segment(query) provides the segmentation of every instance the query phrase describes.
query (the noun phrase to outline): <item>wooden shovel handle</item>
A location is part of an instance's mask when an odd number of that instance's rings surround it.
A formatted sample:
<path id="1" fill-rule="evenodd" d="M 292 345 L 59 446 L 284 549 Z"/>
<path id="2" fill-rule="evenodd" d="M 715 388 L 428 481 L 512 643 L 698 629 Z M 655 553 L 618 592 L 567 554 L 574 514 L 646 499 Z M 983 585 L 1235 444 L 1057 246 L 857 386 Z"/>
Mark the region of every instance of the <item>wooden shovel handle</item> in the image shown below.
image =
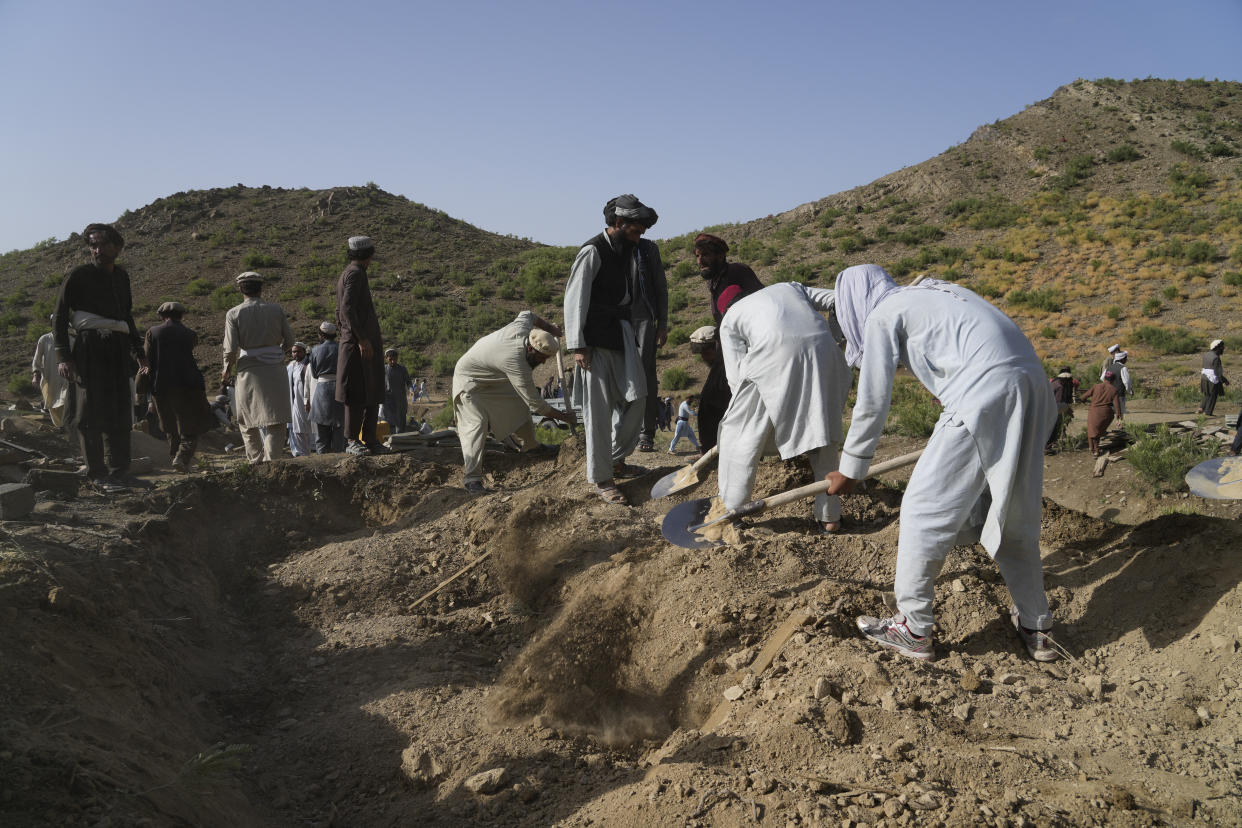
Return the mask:
<path id="1" fill-rule="evenodd" d="M 742 517 L 802 499 L 817 495 L 826 491 L 831 484 L 826 479 L 808 485 L 744 504 L 733 511 L 736 517 Z M 924 449 L 896 457 L 872 467 L 868 472 L 869 477 L 898 469 L 913 464 L 923 455 Z"/>
<path id="2" fill-rule="evenodd" d="M 719 452 L 718 445 L 712 447 L 708 452 L 704 453 L 702 457 L 693 463 L 689 468 L 689 472 L 696 474 L 709 463 L 716 458 Z"/>

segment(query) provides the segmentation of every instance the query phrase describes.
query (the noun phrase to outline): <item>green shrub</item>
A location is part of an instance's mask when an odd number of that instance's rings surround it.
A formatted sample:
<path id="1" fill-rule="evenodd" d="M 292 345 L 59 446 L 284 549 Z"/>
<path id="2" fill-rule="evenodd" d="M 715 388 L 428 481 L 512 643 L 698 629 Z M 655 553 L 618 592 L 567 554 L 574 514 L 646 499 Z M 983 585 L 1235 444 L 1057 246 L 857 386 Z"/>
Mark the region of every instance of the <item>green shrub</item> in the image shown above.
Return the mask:
<path id="1" fill-rule="evenodd" d="M 1134 161 L 1142 158 L 1142 156 L 1135 147 L 1129 144 L 1124 144 L 1110 150 L 1106 155 L 1106 160 L 1113 163 Z"/>
<path id="2" fill-rule="evenodd" d="M 1219 140 L 1215 140 L 1208 144 L 1206 148 L 1207 153 L 1214 157 L 1232 157 L 1237 155 L 1237 151 L 1232 145 L 1225 141 Z"/>
<path id="3" fill-rule="evenodd" d="M 1185 487 L 1184 476 L 1189 469 L 1201 462 L 1214 456 L 1216 448 L 1205 448 L 1198 445 L 1190 432 L 1175 434 L 1165 424 L 1161 424 L 1152 432 L 1148 432 L 1145 427 L 1137 424 L 1126 424 L 1127 435 L 1134 441 L 1126 453 L 1126 459 L 1138 475 L 1149 484 L 1156 493 L 1165 490 L 1177 491 Z"/>
<path id="4" fill-rule="evenodd" d="M 667 345 L 673 347 L 687 343 L 695 328 L 687 325 L 673 327 L 669 332 L 667 338 Z"/>
<path id="5" fill-rule="evenodd" d="M 1224 284 L 1232 286 L 1242 286 L 1242 273 L 1234 271 L 1224 273 L 1222 277 Z"/>
<path id="6" fill-rule="evenodd" d="M 690 387 L 693 382 L 692 377 L 682 368 L 672 367 L 665 370 L 662 377 L 661 386 L 666 389 L 671 390 L 682 390 Z"/>
<path id="7" fill-rule="evenodd" d="M 1009 291 L 1005 297 L 1007 302 L 1012 305 L 1023 306 L 1034 309 L 1055 312 L 1060 311 L 1064 303 L 1064 296 L 1060 291 L 1054 288 L 1048 288 L 1029 291 L 1017 289 Z"/>
<path id="8" fill-rule="evenodd" d="M 1192 385 L 1180 385 L 1175 388 L 1172 395 L 1175 402 L 1184 405 L 1197 404 L 1201 402 L 1202 398 L 1201 390 L 1198 384 Z"/>
<path id="9" fill-rule="evenodd" d="M 1167 300 L 1173 301 L 1180 297 L 1180 292 L 1176 285 L 1168 285 L 1163 289 L 1162 293 Z"/>
<path id="10" fill-rule="evenodd" d="M 1046 326 L 1042 328 L 1040 333 L 1042 338 L 1049 339 L 1056 339 L 1058 336 L 1058 331 L 1054 328 L 1050 326 Z"/>
<path id="11" fill-rule="evenodd" d="M 212 282 L 202 277 L 196 277 L 188 282 L 185 287 L 186 293 L 191 296 L 205 296 L 210 294 L 214 289 Z"/>
<path id="12" fill-rule="evenodd" d="M 460 355 L 449 352 L 444 352 L 436 355 L 432 361 L 432 368 L 434 373 L 440 375 L 448 375 L 452 374 Z"/>
<path id="13" fill-rule="evenodd" d="M 216 288 L 211 295 L 211 305 L 214 310 L 221 311 L 226 311 L 241 302 L 243 297 L 238 290 L 235 285 L 225 284 Z"/>
<path id="14" fill-rule="evenodd" d="M 269 267 L 279 267 L 279 261 L 273 256 L 258 251 L 252 250 L 246 253 L 242 258 L 242 266 L 247 269 L 253 269 Z"/>
<path id="15" fill-rule="evenodd" d="M 1194 241 L 1185 246 L 1183 257 L 1186 262 L 1191 263 L 1202 263 L 1214 261 L 1218 258 L 1218 251 L 1216 245 L 1207 241 Z"/>
<path id="16" fill-rule="evenodd" d="M 1122 312 L 1120 306 L 1113 305 L 1108 308 L 1106 313 L 1109 319 L 1116 320 L 1120 318 Z"/>
<path id="17" fill-rule="evenodd" d="M 447 405 L 431 419 L 431 424 L 434 430 L 439 430 L 444 429 L 453 424 L 453 406 Z"/>
<path id="18" fill-rule="evenodd" d="M 1055 177 L 1048 183 L 1051 189 L 1063 192 L 1077 185 L 1092 175 L 1095 162 L 1091 155 L 1079 155 L 1068 159 L 1063 174 Z"/>
<path id="19" fill-rule="evenodd" d="M 946 235 L 942 229 L 933 225 L 919 224 L 904 229 L 895 235 L 896 241 L 911 246 L 921 245 L 931 241 L 938 241 Z"/>
<path id="20" fill-rule="evenodd" d="M 30 375 L 26 373 L 12 374 L 7 384 L 7 390 L 12 394 L 18 396 L 30 396 L 38 393 L 37 389 L 32 385 Z"/>
<path id="21" fill-rule="evenodd" d="M 1198 338 L 1194 337 L 1188 330 L 1182 327 L 1171 329 L 1155 325 L 1146 325 L 1141 327 L 1135 332 L 1134 337 L 1138 341 L 1162 354 L 1189 354 L 1196 353 L 1200 350 L 1201 344 Z"/>
<path id="22" fill-rule="evenodd" d="M 1178 140 L 1172 140 L 1170 146 L 1174 151 L 1191 158 L 1198 159 L 1203 159 L 1204 155 L 1203 151 L 1197 146 L 1186 141 Z"/>

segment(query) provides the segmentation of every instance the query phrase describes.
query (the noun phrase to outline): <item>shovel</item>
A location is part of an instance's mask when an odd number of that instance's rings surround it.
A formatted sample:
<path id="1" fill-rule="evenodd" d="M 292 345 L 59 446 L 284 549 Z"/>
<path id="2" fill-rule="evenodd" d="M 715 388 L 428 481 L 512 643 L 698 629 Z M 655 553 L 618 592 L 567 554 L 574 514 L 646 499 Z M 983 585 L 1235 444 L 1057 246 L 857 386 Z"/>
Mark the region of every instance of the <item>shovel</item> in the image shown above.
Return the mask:
<path id="1" fill-rule="evenodd" d="M 723 542 L 708 539 L 698 532 L 708 526 L 746 516 L 760 513 L 768 509 L 817 495 L 826 491 L 830 484 L 826 479 L 762 499 L 751 501 L 708 522 L 704 523 L 704 518 L 711 508 L 712 497 L 688 501 L 673 508 L 666 516 L 662 525 L 662 533 L 669 542 L 684 548 L 707 548 Z M 923 453 L 922 449 L 915 452 L 899 456 L 871 468 L 868 473 L 869 477 L 902 468 L 916 462 Z"/>
<path id="2" fill-rule="evenodd" d="M 718 446 L 713 446 L 709 451 L 691 465 L 663 477 L 651 488 L 651 499 L 657 499 L 688 488 L 699 483 L 699 472 L 718 456 Z"/>
<path id="3" fill-rule="evenodd" d="M 1198 464 L 1186 474 L 1185 479 L 1192 493 L 1201 497 L 1213 499 L 1242 499 L 1242 457 L 1231 457 L 1227 456 L 1210 459 Z"/>
<path id="4" fill-rule="evenodd" d="M 558 349 L 556 355 L 556 363 L 558 371 L 558 381 L 561 391 L 561 398 L 565 407 L 566 412 L 570 414 L 571 419 L 569 426 L 571 435 L 577 435 L 577 424 L 569 394 L 564 382 L 565 370 L 561 351 Z"/>

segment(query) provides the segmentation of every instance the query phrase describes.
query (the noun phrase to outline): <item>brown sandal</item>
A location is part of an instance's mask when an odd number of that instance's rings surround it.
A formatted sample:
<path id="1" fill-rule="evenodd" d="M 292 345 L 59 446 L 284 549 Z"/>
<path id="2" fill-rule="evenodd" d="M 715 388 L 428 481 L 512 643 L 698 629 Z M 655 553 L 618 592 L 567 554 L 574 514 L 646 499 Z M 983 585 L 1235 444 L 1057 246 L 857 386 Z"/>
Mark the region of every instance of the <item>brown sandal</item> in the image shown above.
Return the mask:
<path id="1" fill-rule="evenodd" d="M 612 482 L 593 484 L 594 491 L 604 502 L 612 504 L 624 505 L 628 506 L 629 502 L 624 493 Z"/>

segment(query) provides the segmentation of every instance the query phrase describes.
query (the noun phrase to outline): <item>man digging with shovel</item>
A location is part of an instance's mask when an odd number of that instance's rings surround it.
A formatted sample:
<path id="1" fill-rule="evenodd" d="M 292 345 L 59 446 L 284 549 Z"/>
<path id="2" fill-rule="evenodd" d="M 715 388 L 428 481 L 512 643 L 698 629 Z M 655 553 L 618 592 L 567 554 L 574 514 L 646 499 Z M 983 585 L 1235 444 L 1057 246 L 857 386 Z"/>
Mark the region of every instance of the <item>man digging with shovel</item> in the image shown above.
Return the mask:
<path id="1" fill-rule="evenodd" d="M 864 636 L 911 658 L 932 660 L 934 583 L 952 546 L 980 542 L 995 560 L 1014 601 L 1010 617 L 1030 655 L 1041 662 L 1059 657 L 1047 633 L 1053 622 L 1044 588 L 1039 539 L 1042 508 L 1043 446 L 1058 413 L 1051 391 L 1034 348 L 1011 319 L 971 291 L 936 279 L 901 289 L 879 265 L 861 265 L 844 269 L 836 279 L 836 315 L 847 342 L 846 359 L 860 370 L 857 400 L 838 471 L 830 473 L 830 494 L 848 494 L 867 474 L 888 413 L 895 370 L 902 363 L 943 404 L 943 412 L 909 481 L 902 501 L 895 585 L 897 614 L 890 618 L 858 617 L 857 624 Z"/>

